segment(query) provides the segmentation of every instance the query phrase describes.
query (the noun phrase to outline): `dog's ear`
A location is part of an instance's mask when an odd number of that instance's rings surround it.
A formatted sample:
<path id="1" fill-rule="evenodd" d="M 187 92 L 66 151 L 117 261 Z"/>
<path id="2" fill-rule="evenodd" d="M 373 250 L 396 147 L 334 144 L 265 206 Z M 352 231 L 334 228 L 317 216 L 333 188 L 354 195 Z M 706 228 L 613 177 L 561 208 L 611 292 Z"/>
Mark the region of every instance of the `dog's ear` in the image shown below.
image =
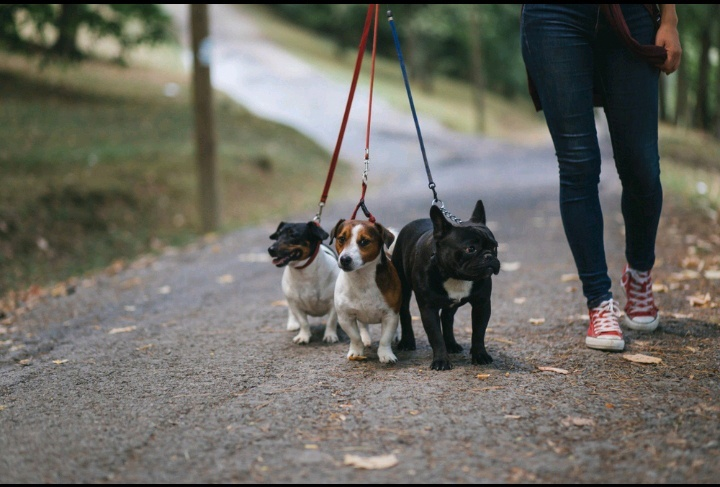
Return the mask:
<path id="1" fill-rule="evenodd" d="M 344 223 L 345 219 L 340 219 L 333 229 L 330 235 L 330 238 L 329 243 L 331 244 L 336 237 L 339 230 L 343 223 Z"/>
<path id="2" fill-rule="evenodd" d="M 430 218 L 433 224 L 433 236 L 435 239 L 439 239 L 446 235 L 452 228 L 453 226 L 451 222 L 447 220 L 441 209 L 437 205 L 432 205 L 430 209 Z"/>
<path id="3" fill-rule="evenodd" d="M 472 215 L 469 222 L 477 223 L 486 224 L 486 216 L 484 206 L 482 200 L 478 200 L 475 207 Z"/>
<path id="4" fill-rule="evenodd" d="M 270 239 L 274 239 L 274 240 L 278 238 L 278 235 L 280 231 L 285 224 L 286 223 L 281 221 L 278 226 L 275 232 L 269 236 Z"/>
<path id="5" fill-rule="evenodd" d="M 379 232 L 383 243 L 389 248 L 395 239 L 395 235 L 389 230 L 379 223 L 375 223 L 376 228 Z"/>
<path id="6" fill-rule="evenodd" d="M 313 221 L 307 223 L 309 233 L 316 238 L 321 241 L 325 240 L 329 235 L 320 225 Z"/>

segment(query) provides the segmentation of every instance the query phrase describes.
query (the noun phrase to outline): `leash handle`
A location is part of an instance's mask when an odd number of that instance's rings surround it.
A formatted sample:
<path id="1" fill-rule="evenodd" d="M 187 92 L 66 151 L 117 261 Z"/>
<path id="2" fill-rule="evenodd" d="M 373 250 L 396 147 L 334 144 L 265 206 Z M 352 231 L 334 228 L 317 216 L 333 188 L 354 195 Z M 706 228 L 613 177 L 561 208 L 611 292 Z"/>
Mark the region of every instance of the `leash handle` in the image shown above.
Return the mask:
<path id="1" fill-rule="evenodd" d="M 322 210 L 326 202 L 330 187 L 333 178 L 350 112 L 364 53 L 366 47 L 370 24 L 372 19 L 373 6 L 377 13 L 377 4 L 369 4 L 356 60 L 356 64 L 343 118 L 335 148 L 332 158 L 322 195 L 318 207 L 318 211 L 314 219 L 318 224 L 321 219 Z"/>

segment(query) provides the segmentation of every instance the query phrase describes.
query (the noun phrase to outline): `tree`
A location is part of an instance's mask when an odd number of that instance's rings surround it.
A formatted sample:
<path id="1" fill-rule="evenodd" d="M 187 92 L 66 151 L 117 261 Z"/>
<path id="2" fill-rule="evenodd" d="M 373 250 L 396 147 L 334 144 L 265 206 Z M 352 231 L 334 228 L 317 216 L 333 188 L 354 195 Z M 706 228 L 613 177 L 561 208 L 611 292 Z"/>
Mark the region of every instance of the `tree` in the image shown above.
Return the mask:
<path id="1" fill-rule="evenodd" d="M 117 42 L 118 48 L 114 60 L 123 64 L 128 50 L 143 44 L 151 44 L 172 40 L 172 20 L 158 4 L 5 4 L 0 6 L 0 48 L 30 54 L 43 54 L 48 59 L 60 59 L 78 61 L 93 56 L 92 40 L 109 37 Z M 83 42 L 81 34 L 89 33 L 90 42 Z"/>

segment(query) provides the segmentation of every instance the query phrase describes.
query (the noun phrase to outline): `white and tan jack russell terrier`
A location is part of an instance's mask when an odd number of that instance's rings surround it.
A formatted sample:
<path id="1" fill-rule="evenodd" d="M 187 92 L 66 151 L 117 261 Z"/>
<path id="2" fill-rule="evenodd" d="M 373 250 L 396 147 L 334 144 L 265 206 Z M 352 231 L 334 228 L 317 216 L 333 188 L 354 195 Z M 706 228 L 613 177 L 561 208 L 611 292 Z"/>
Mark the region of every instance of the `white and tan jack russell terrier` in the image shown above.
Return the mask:
<path id="1" fill-rule="evenodd" d="M 349 360 L 365 360 L 364 347 L 370 345 L 370 337 L 366 325 L 378 323 L 382 324 L 382 330 L 377 351 L 380 363 L 394 363 L 398 360 L 392 350 L 392 341 L 398 337 L 399 312 L 402 296 L 400 279 L 385 248 L 390 248 L 395 238 L 393 233 L 378 223 L 360 220 L 341 220 L 337 224 L 331 234 L 330 243 L 335 239 L 335 249 L 338 255 L 337 265 L 342 271 L 337 278 L 334 295 L 335 308 L 340 326 L 350 338 L 350 347 L 347 356 Z"/>

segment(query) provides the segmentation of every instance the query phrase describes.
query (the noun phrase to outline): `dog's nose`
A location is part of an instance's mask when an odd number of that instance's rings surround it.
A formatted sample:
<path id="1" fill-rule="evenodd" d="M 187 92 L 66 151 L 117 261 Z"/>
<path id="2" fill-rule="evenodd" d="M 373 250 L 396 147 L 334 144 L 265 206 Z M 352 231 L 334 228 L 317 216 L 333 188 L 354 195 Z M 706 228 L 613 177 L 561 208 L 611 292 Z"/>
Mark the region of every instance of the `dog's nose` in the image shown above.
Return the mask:
<path id="1" fill-rule="evenodd" d="M 276 250 L 274 246 L 270 246 L 268 249 L 268 252 L 271 257 L 275 257 L 276 255 Z"/>
<path id="2" fill-rule="evenodd" d="M 352 263 L 352 259 L 350 256 L 344 255 L 342 256 L 341 256 L 339 260 L 340 264 L 343 268 L 348 268 Z"/>

